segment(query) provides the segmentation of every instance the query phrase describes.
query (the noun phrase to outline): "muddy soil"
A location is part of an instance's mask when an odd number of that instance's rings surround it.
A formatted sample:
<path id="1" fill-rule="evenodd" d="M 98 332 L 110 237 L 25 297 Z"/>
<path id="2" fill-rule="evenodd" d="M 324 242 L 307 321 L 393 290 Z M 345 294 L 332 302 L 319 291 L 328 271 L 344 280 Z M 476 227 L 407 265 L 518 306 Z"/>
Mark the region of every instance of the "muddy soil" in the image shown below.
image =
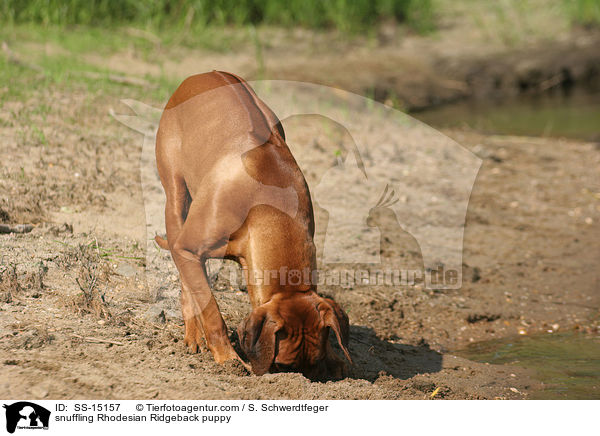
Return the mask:
<path id="1" fill-rule="evenodd" d="M 550 138 L 488 136 L 459 130 L 444 132 L 482 160 L 467 209 L 460 289 L 429 289 L 422 285 L 332 285 L 319 288 L 322 294 L 334 297 L 350 315 L 350 350 L 355 362 L 348 379 L 312 383 L 299 374 L 271 374 L 257 378 L 239 366 L 215 364 L 209 353 L 187 354 L 183 344 L 183 326 L 177 298 L 180 280 L 167 252 L 148 248 L 147 221 L 140 167 L 143 136 L 118 123 L 108 115 L 119 99 L 102 95 L 89 95 L 81 89 L 54 89 L 39 93 L 27 102 L 6 102 L 0 110 L 0 141 L 4 159 L 0 163 L 0 222 L 35 225 L 29 234 L 0 234 L 0 397 L 20 398 L 127 398 L 220 399 L 303 398 L 304 399 L 427 399 L 439 387 L 435 399 L 526 398 L 538 386 L 522 368 L 479 364 L 452 355 L 452 351 L 479 340 L 523 334 L 574 329 L 584 332 L 598 330 L 600 295 L 597 261 L 600 258 L 600 150 L 597 144 Z M 342 128 L 316 117 L 296 117 L 284 121 L 290 147 L 301 145 L 309 185 L 316 186 L 338 157 L 337 150 L 348 150 L 352 140 Z M 414 239 L 384 210 L 372 210 L 371 223 L 382 233 L 381 263 L 420 266 L 424 257 Z M 251 309 L 245 290 L 221 276 L 214 277 L 214 292 L 235 341 L 233 330 Z M 222 67 L 223 63 L 243 70 L 244 55 L 206 59 L 181 68 L 201 71 Z M 343 233 L 316 202 L 317 248 L 322 254 L 325 232 Z M 358 254 L 370 247 L 363 238 L 345 240 L 345 248 Z M 399 200 L 410 203 L 410 193 L 399 193 Z M 141 71 L 148 72 L 143 60 L 134 63 Z M 362 186 L 352 186 L 360 198 Z M 41 125 L 43 135 L 30 126 Z M 360 121 L 368 128 L 369 117 Z"/>

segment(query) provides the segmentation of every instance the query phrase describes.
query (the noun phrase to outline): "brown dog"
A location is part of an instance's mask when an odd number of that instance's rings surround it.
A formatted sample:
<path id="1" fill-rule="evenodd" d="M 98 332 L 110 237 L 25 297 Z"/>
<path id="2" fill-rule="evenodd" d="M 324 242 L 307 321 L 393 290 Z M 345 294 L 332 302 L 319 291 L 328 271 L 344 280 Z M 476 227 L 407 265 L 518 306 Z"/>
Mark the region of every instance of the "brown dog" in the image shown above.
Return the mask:
<path id="1" fill-rule="evenodd" d="M 238 329 L 241 347 L 250 361 L 253 372 L 260 375 L 270 371 L 299 371 L 311 378 L 322 378 L 326 372 L 335 376 L 341 376 L 346 364 L 332 352 L 328 339 L 331 328 L 346 358 L 351 362 L 347 347 L 349 326 L 347 315 L 334 301 L 317 295 L 312 274 L 316 269 L 313 210 L 307 184 L 285 141 L 285 134 L 277 117 L 257 96 L 246 82 L 233 74 L 214 71 L 190 77 L 183 82 L 168 101 L 160 121 L 156 145 L 157 166 L 166 195 L 165 217 L 167 240 L 155 237 L 161 248 L 169 249 L 180 274 L 182 286 L 181 302 L 185 328 L 185 343 L 194 352 L 198 351 L 203 338 L 217 362 L 240 358 L 231 345 L 226 327 L 207 280 L 205 261 L 209 258 L 230 258 L 240 263 L 248 283 L 248 292 L 254 310 Z"/>

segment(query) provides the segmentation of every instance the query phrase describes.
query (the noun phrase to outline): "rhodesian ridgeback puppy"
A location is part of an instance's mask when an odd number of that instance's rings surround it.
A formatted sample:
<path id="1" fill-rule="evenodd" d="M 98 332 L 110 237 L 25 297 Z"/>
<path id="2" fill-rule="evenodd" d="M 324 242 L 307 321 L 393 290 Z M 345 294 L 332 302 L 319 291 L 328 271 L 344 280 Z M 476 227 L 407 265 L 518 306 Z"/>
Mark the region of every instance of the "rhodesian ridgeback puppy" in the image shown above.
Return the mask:
<path id="1" fill-rule="evenodd" d="M 310 194 L 304 177 L 285 142 L 285 134 L 279 120 L 243 79 L 229 73 L 214 71 L 190 77 L 183 82 L 168 101 L 160 121 L 156 144 L 156 160 L 161 181 L 166 194 L 165 217 L 167 240 L 156 236 L 156 241 L 163 249 L 169 249 L 180 274 L 182 288 L 181 302 L 185 328 L 184 342 L 192 352 L 197 352 L 204 341 L 218 363 L 233 359 L 243 362 L 231 344 L 226 326 L 207 280 L 205 261 L 209 258 L 227 258 L 240 262 L 248 284 L 247 288 L 253 310 L 238 329 L 240 344 L 255 374 L 278 371 L 298 371 L 310 378 L 320 378 L 327 374 L 340 377 L 347 366 L 331 349 L 328 338 L 332 329 L 347 360 L 352 363 L 347 349 L 349 326 L 347 315 L 334 301 L 317 295 L 314 274 L 316 270 L 313 209 Z"/>

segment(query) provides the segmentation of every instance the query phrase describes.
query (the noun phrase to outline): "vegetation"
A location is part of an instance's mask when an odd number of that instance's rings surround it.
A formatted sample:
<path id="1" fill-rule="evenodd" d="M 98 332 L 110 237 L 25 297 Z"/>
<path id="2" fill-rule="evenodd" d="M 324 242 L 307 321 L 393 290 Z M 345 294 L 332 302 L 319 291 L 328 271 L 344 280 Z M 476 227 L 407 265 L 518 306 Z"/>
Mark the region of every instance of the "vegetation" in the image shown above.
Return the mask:
<path id="1" fill-rule="evenodd" d="M 333 28 L 346 32 L 355 32 L 371 27 L 379 21 L 387 19 L 405 23 L 420 31 L 432 28 L 432 0 L 210 0 L 181 0 L 177 2 L 166 0 L 151 0 L 143 2 L 135 0 L 0 0 L 0 19 L 6 23 L 38 23 L 48 25 L 75 25 L 110 26 L 128 23 L 154 29 L 169 27 L 188 28 L 205 27 L 209 25 L 235 25 L 264 24 L 286 26 L 297 25 L 312 28 Z"/>
<path id="2" fill-rule="evenodd" d="M 225 52 L 240 50 L 254 52 L 259 73 L 264 70 L 262 51 L 272 36 L 286 38 L 280 28 L 292 29 L 299 26 L 327 31 L 332 46 L 366 36 L 367 44 L 377 44 L 377 28 L 380 23 L 396 22 L 419 31 L 434 30 L 434 21 L 442 29 L 457 23 L 465 29 L 470 29 L 487 41 L 503 41 L 507 47 L 518 47 L 532 40 L 552 40 L 573 25 L 600 26 L 600 0 L 504 0 L 500 2 L 473 0 L 287 0 L 176 0 L 150 0 L 143 2 L 130 0 L 0 0 L 0 108 L 8 101 L 24 100 L 41 89 L 82 89 L 93 95 L 117 95 L 123 98 L 143 98 L 157 102 L 164 102 L 182 78 L 162 70 L 156 72 L 121 72 L 136 78 L 138 83 L 122 83 L 114 67 L 97 61 L 124 51 L 134 53 L 136 58 L 151 63 L 168 52 L 173 61 L 178 62 L 186 51 L 170 50 L 176 48 Z M 32 127 L 21 140 L 47 143 L 45 133 L 32 123 Z M 11 122 L 0 116 L 0 127 Z M 396 33 L 399 41 L 406 33 L 401 31 Z"/>
<path id="3" fill-rule="evenodd" d="M 600 0 L 565 0 L 565 5 L 571 18 L 574 23 L 589 26 L 600 26 Z"/>

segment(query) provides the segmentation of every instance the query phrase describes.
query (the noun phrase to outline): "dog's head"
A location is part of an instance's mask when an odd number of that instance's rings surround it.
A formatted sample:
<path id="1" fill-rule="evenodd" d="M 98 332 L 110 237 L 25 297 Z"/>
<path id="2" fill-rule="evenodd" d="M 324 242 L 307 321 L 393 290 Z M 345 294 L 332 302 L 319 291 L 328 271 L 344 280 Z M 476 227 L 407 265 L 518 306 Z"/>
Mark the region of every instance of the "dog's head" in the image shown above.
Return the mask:
<path id="1" fill-rule="evenodd" d="M 284 372 L 289 371 L 300 372 L 310 379 L 322 379 L 328 374 L 338 375 L 342 373 L 346 364 L 331 351 L 328 340 L 330 331 L 334 332 L 338 343 L 348 361 L 352 362 L 347 348 L 348 343 L 349 324 L 347 315 L 333 300 L 321 297 L 312 291 L 301 293 L 295 293 L 289 296 L 276 295 L 272 300 L 256 308 L 240 326 L 238 332 L 242 349 L 251 363 L 253 372 L 258 375 L 270 372 Z"/>

